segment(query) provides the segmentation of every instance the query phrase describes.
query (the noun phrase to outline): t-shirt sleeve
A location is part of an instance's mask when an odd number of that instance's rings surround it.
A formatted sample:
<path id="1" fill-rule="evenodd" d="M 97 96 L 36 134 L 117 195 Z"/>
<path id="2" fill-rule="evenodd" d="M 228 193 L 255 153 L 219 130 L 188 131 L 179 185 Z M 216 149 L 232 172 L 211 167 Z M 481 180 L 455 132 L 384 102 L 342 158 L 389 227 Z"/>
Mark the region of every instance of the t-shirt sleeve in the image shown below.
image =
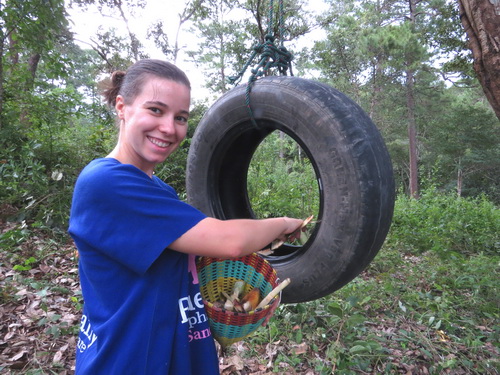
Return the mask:
<path id="1" fill-rule="evenodd" d="M 164 250 L 174 241 L 206 217 L 203 213 L 179 199 L 173 189 L 156 178 L 152 179 L 136 167 L 102 159 L 104 162 L 89 165 L 81 174 L 75 187 L 72 206 L 69 231 L 77 243 L 84 242 L 86 246 L 101 251 L 106 255 L 139 273 L 145 272 Z"/>

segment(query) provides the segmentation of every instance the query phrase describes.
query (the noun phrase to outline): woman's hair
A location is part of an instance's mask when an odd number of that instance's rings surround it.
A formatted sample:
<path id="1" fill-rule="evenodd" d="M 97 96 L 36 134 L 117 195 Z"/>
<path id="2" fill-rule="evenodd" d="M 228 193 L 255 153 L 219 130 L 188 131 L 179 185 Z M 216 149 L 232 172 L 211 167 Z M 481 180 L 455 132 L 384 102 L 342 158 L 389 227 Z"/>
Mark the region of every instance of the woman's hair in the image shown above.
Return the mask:
<path id="1" fill-rule="evenodd" d="M 166 79 L 183 84 L 189 88 L 191 88 L 189 79 L 183 71 L 173 64 L 162 60 L 150 59 L 145 59 L 137 62 L 128 68 L 127 71 L 116 71 L 111 75 L 111 80 L 107 82 L 102 94 L 107 104 L 113 107 L 116 105 L 116 99 L 118 95 L 122 96 L 126 104 L 132 103 L 137 96 L 141 93 L 144 85 L 152 76 Z"/>

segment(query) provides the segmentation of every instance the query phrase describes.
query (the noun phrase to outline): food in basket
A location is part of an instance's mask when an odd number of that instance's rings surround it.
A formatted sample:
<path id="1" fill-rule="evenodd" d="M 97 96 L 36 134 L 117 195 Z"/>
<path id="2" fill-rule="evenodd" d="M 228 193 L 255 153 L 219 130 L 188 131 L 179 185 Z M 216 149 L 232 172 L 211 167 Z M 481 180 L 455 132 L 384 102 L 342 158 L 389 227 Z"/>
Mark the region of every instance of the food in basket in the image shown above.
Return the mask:
<path id="1" fill-rule="evenodd" d="M 237 280 L 234 285 L 231 296 L 226 296 L 226 300 L 224 304 L 224 308 L 227 310 L 232 311 L 234 308 L 235 301 L 238 301 L 240 295 L 243 291 L 245 285 L 245 281 Z"/>
<path id="2" fill-rule="evenodd" d="M 222 293 L 226 300 L 224 301 L 217 301 L 215 305 L 229 311 L 243 312 L 248 313 L 257 309 L 263 308 L 287 286 L 290 282 L 290 278 L 287 278 L 273 289 L 265 298 L 261 299 L 260 289 L 255 287 L 253 288 L 241 298 L 238 298 L 244 289 L 246 284 L 240 280 L 236 281 L 233 287 L 231 295 L 223 291 Z"/>
<path id="3" fill-rule="evenodd" d="M 259 288 L 253 288 L 244 296 L 240 299 L 240 295 L 245 288 L 246 283 L 240 280 L 237 280 L 234 285 L 230 296 L 226 292 L 222 292 L 226 300 L 223 305 L 225 309 L 229 311 L 244 312 L 249 312 L 255 310 L 261 299 L 260 296 L 260 292 Z"/>
<path id="4" fill-rule="evenodd" d="M 291 281 L 289 277 L 275 287 L 258 305 L 256 309 L 265 307 L 268 303 L 270 303 L 272 299 L 278 295 L 285 287 L 289 285 Z"/>
<path id="5" fill-rule="evenodd" d="M 246 312 L 254 311 L 259 304 L 260 302 L 260 292 L 259 288 L 254 288 L 248 292 L 241 301 L 241 302 L 243 306 L 243 310 Z"/>

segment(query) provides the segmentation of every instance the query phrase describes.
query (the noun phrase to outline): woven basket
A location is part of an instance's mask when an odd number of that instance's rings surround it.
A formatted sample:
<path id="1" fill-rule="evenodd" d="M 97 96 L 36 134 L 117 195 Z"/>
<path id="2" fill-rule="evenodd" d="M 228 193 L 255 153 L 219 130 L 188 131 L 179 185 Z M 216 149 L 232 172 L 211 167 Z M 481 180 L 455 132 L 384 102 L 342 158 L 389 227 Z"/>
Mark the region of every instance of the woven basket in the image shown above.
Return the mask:
<path id="1" fill-rule="evenodd" d="M 201 293 L 208 316 L 212 334 L 219 344 L 224 348 L 247 337 L 261 326 L 267 317 L 274 312 L 280 301 L 280 296 L 275 297 L 270 303 L 261 309 L 245 313 L 234 312 L 215 306 L 214 302 L 226 299 L 221 292 L 230 294 L 236 281 L 243 280 L 246 284 L 243 294 L 256 287 L 260 289 L 262 299 L 278 285 L 278 278 L 276 272 L 270 264 L 260 256 L 255 253 L 241 258 L 230 260 L 217 259 L 205 257 L 200 258 L 197 263 L 198 276 Z"/>

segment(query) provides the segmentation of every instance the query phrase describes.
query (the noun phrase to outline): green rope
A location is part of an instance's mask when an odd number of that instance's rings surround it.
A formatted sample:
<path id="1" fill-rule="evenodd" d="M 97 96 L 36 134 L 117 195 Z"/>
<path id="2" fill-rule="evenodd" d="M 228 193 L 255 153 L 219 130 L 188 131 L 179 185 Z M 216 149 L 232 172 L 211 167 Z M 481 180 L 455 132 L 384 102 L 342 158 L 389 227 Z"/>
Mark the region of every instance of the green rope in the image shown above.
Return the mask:
<path id="1" fill-rule="evenodd" d="M 259 127 L 255 120 L 250 104 L 250 93 L 254 82 L 259 78 L 266 75 L 273 68 L 277 68 L 281 75 L 286 75 L 289 69 L 292 76 L 291 63 L 293 56 L 284 46 L 284 13 L 283 0 L 279 0 L 279 39 L 281 44 L 279 47 L 275 45 L 275 38 L 272 34 L 273 28 L 273 18 L 274 0 L 270 0 L 269 13 L 269 19 L 268 30 L 263 43 L 260 43 L 253 47 L 253 52 L 238 75 L 227 78 L 231 84 L 236 84 L 240 82 L 244 74 L 248 68 L 253 62 L 257 55 L 260 55 L 260 60 L 256 67 L 251 70 L 251 74 L 248 81 L 246 89 L 246 97 L 245 102 L 252 122 L 255 127 Z"/>

